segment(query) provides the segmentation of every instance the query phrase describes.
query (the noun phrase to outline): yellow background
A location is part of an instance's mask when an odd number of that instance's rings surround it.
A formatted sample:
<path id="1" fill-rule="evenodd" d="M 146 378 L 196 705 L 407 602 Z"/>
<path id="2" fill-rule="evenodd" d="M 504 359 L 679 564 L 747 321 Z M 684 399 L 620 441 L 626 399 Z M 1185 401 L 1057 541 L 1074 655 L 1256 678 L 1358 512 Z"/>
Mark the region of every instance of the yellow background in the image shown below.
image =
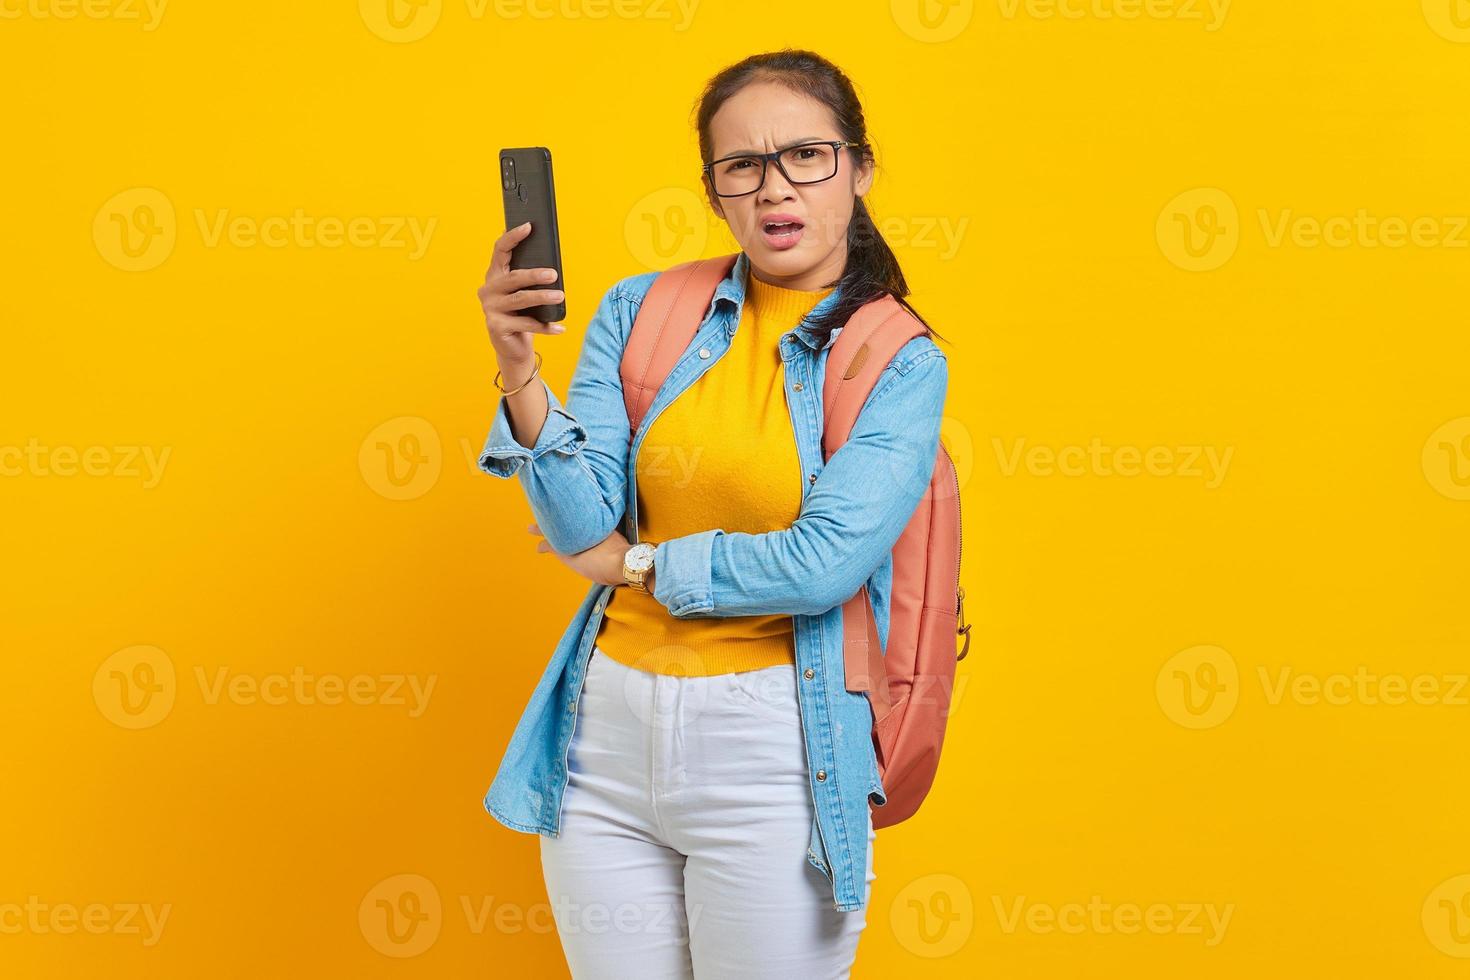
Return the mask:
<path id="1" fill-rule="evenodd" d="M 0 44 L 5 120 L 0 447 L 38 449 L 0 477 L 6 551 L 0 905 L 46 904 L 41 931 L 0 916 L 0 973 L 10 977 L 565 976 L 532 838 L 500 827 L 479 806 L 515 720 L 586 584 L 535 549 L 520 488 L 473 470 L 493 409 L 495 365 L 475 296 L 502 214 L 493 165 L 499 146 L 550 145 L 555 161 L 569 296 L 568 334 L 538 341 L 552 388 L 563 394 L 593 305 L 616 278 L 735 247 L 699 197 L 691 107 L 708 76 L 746 54 L 791 43 L 830 56 L 860 85 L 881 167 L 871 202 L 949 356 L 951 391 L 945 435 L 963 476 L 967 615 L 975 623 L 937 786 L 918 817 L 879 835 L 873 900 L 855 976 L 1035 977 L 1464 976 L 1470 951 L 1465 773 L 1467 640 L 1465 555 L 1470 523 L 1470 339 L 1465 322 L 1470 11 L 1461 0 L 1236 1 L 1220 20 L 1203 1 L 1040 4 L 661 2 L 426 3 L 347 2 L 171 3 L 153 23 L 141 3 L 4 0 Z M 1226 930 L 1048 928 L 1046 914 L 1085 904 L 1231 910 Z M 361 705 L 288 693 L 279 705 L 213 687 L 220 676 L 270 684 L 297 671 L 371 685 Z M 315 221 L 365 219 L 355 245 L 301 232 L 268 244 L 210 233 L 222 215 L 247 231 L 298 211 Z M 1097 441 L 1110 452 L 1156 453 L 1153 473 L 1047 465 Z M 1421 228 L 1400 246 L 1338 221 L 1336 245 L 1314 244 L 1310 224 L 1360 214 Z M 170 911 L 155 943 L 122 920 L 128 902 Z M 392 218 L 433 226 L 421 256 L 390 244 Z M 392 701 L 391 675 L 435 684 L 422 712 Z M 386 937 L 379 899 L 410 913 L 418 897 L 417 932 Z M 1439 693 L 1390 705 L 1363 672 Z M 1277 686 L 1282 676 L 1327 682 L 1341 704 Z M 125 450 L 170 454 L 156 481 Z M 112 926 L 59 931 L 90 905 Z M 1230 455 L 1212 481 L 1189 447 Z"/>

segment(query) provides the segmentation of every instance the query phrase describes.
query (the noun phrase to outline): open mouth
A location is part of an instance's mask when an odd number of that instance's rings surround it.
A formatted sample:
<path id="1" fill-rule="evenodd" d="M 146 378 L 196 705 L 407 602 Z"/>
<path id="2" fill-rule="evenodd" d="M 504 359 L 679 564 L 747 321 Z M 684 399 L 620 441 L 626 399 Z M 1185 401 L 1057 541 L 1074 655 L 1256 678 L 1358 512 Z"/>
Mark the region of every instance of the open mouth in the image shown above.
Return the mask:
<path id="1" fill-rule="evenodd" d="M 762 222 L 762 233 L 767 244 L 773 248 L 779 249 L 790 248 L 800 240 L 805 226 L 798 220 L 783 217 L 773 220 L 766 220 Z"/>

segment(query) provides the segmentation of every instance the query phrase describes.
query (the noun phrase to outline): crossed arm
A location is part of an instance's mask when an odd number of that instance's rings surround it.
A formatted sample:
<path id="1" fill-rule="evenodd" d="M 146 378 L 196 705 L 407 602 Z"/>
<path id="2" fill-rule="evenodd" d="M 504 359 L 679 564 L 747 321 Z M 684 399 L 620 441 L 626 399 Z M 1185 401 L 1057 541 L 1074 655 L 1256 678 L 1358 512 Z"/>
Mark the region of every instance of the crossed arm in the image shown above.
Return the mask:
<path id="1" fill-rule="evenodd" d="M 879 377 L 845 444 L 829 459 L 805 498 L 798 519 L 787 529 L 756 534 L 712 529 L 656 543 L 652 595 L 676 617 L 723 617 L 781 613 L 818 615 L 856 593 L 894 546 L 926 490 L 933 471 L 948 381 L 947 358 L 933 342 L 921 336 L 908 342 Z M 638 305 L 623 281 L 607 291 L 593 316 L 563 406 L 547 385 L 548 415 L 533 447 L 514 440 L 502 395 L 478 464 L 485 472 L 505 479 L 517 475 L 548 547 L 563 555 L 576 555 L 603 544 L 618 531 L 626 506 L 630 432 L 618 367 Z M 611 560 L 599 552 L 597 568 Z"/>

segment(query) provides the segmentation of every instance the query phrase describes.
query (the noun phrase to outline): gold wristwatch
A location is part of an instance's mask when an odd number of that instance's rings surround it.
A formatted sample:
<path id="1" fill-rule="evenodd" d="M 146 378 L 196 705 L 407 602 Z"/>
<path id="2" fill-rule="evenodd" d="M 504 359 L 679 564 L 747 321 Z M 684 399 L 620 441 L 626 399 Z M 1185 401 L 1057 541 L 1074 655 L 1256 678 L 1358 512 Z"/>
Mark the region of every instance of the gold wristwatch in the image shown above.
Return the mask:
<path id="1" fill-rule="evenodd" d="M 641 542 L 631 546 L 625 553 L 622 572 L 625 583 L 634 590 L 646 595 L 651 594 L 645 583 L 648 575 L 654 568 L 655 543 Z"/>

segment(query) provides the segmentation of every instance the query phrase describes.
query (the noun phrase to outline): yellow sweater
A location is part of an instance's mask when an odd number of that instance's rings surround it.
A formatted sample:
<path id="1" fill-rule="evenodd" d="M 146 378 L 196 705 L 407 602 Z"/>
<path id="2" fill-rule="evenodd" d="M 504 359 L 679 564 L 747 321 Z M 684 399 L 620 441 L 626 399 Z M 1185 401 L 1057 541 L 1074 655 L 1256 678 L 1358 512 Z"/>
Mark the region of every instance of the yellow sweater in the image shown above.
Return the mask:
<path id="1" fill-rule="evenodd" d="M 789 528 L 800 514 L 802 472 L 787 404 L 778 340 L 832 290 L 800 291 L 768 284 L 748 275 L 743 310 L 727 351 L 654 419 L 639 448 L 636 462 L 639 540 L 653 543 L 716 528 L 731 532 L 761 533 Z M 623 664 L 654 673 L 701 676 L 743 671 L 794 662 L 793 618 L 788 614 L 735 617 L 674 618 L 654 597 L 621 586 L 613 591 L 595 642 L 607 656 Z"/>

